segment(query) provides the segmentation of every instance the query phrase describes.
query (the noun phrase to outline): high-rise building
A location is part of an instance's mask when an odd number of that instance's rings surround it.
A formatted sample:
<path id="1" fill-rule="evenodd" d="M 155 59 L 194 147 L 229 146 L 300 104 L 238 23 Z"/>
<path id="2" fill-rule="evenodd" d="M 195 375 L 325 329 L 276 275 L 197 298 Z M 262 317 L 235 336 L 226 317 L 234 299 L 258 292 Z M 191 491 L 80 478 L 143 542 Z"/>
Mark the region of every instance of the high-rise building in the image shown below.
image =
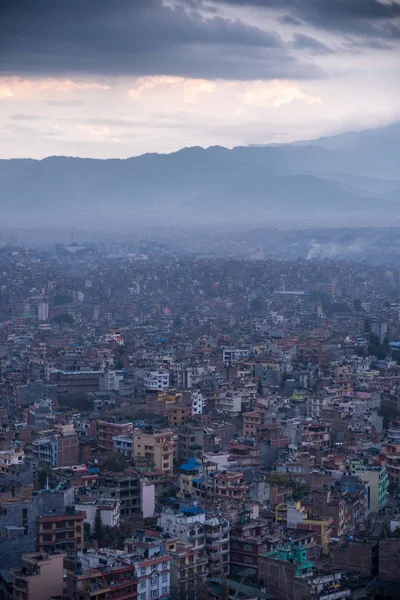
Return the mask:
<path id="1" fill-rule="evenodd" d="M 41 321 L 46 321 L 48 320 L 49 312 L 49 306 L 47 302 L 43 301 L 40 301 L 38 305 L 38 320 Z"/>

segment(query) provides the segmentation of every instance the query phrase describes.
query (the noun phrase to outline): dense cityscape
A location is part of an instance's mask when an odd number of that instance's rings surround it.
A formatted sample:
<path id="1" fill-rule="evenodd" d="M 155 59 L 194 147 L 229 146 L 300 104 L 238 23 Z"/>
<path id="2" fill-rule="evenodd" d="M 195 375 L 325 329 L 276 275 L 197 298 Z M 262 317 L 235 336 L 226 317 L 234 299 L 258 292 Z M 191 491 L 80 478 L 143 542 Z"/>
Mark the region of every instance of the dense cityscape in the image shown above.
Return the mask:
<path id="1" fill-rule="evenodd" d="M 0 251 L 0 422 L 0 597 L 4 599 L 155 599 L 252 598 L 285 599 L 398 598 L 400 558 L 400 268 L 326 259 L 237 259 L 177 253 L 153 241 L 136 245 L 57 244 L 52 248 L 3 246 Z"/>

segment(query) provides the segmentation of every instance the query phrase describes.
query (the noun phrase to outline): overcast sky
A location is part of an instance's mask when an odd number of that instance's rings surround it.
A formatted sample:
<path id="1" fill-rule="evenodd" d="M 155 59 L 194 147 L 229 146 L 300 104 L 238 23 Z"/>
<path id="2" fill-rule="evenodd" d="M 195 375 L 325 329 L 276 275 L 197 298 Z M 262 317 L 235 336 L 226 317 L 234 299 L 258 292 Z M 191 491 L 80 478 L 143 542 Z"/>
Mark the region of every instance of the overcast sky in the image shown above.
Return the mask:
<path id="1" fill-rule="evenodd" d="M 235 145 L 283 142 L 381 125 L 400 120 L 400 0 L 0 0 L 0 157 L 41 157 L 57 154 L 99 157 L 127 157 L 146 152 L 173 151 L 185 146 Z"/>

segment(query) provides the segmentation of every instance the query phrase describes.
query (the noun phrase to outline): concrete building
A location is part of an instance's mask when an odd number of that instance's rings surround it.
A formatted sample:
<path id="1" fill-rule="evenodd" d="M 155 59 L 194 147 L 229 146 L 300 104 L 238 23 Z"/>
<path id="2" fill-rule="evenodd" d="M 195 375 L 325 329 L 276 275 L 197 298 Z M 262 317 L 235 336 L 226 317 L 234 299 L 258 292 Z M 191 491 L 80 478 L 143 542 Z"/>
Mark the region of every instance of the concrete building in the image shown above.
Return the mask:
<path id="1" fill-rule="evenodd" d="M 388 496 L 389 478 L 387 470 L 385 466 L 379 466 L 373 467 L 371 466 L 366 469 L 361 471 L 358 473 L 361 479 L 366 482 L 369 482 L 369 495 L 368 510 L 372 512 L 377 512 L 386 506 L 388 502 Z"/>
<path id="2" fill-rule="evenodd" d="M 133 434 L 129 435 L 119 435 L 113 436 L 114 448 L 117 451 L 121 452 L 125 456 L 129 458 L 133 457 L 134 451 L 134 447 Z"/>
<path id="3" fill-rule="evenodd" d="M 160 469 L 167 475 L 172 474 L 173 470 L 174 446 L 174 433 L 169 430 L 154 430 L 135 430 L 134 439 L 134 458 L 146 458 L 156 469 Z"/>
<path id="4" fill-rule="evenodd" d="M 136 576 L 138 580 L 138 588 L 139 600 L 166 600 L 170 597 L 171 573 L 171 565 L 172 557 L 168 553 L 161 539 L 159 538 L 147 535 L 145 531 L 136 531 L 135 535 L 131 538 L 125 540 L 124 547 L 125 552 L 135 567 Z"/>
<path id="5" fill-rule="evenodd" d="M 99 510 L 101 518 L 103 524 L 110 527 L 118 526 L 120 521 L 120 501 L 117 499 L 91 499 L 89 500 L 83 500 L 76 502 L 75 506 L 76 510 L 86 514 L 84 522 L 89 524 L 91 529 L 93 528 L 97 511 Z"/>
<path id="6" fill-rule="evenodd" d="M 49 306 L 47 302 L 43 301 L 38 303 L 38 320 L 41 321 L 47 321 L 49 317 Z"/>
<path id="7" fill-rule="evenodd" d="M 73 508 L 68 511 L 61 514 L 48 515 L 39 517 L 38 522 L 38 550 L 42 552 L 50 552 L 56 549 L 71 552 L 75 552 L 82 549 L 84 544 L 84 531 L 83 524 L 87 514 L 83 511 L 77 511 Z"/>
<path id="8" fill-rule="evenodd" d="M 105 451 L 112 451 L 115 447 L 114 437 L 123 436 L 130 436 L 133 431 L 133 423 L 114 423 L 106 421 L 98 421 L 96 426 L 97 432 L 97 445 L 100 450 Z"/>
<path id="9" fill-rule="evenodd" d="M 70 600 L 75 600 L 82 597 L 86 600 L 115 600 L 119 599 L 128 600 L 137 600 L 138 596 L 138 583 L 135 571 L 135 566 L 123 561 L 123 552 L 112 555 L 101 553 L 91 554 L 90 552 L 85 554 L 79 553 L 78 558 L 82 564 L 83 568 L 77 571 L 67 571 L 65 596 Z M 119 564 L 115 563 L 118 556 Z"/>
<path id="10" fill-rule="evenodd" d="M 27 600 L 43 600 L 53 596 L 63 596 L 63 562 L 66 554 L 62 553 L 48 554 L 43 554 L 39 552 L 35 553 L 23 554 L 21 558 L 22 565 L 20 568 L 11 570 L 11 574 L 13 578 L 13 598 Z"/>
<path id="11" fill-rule="evenodd" d="M 149 373 L 144 377 L 143 382 L 144 387 L 146 391 L 163 391 L 167 390 L 170 384 L 170 379 L 169 372 L 165 370 L 161 371 L 153 371 Z"/>

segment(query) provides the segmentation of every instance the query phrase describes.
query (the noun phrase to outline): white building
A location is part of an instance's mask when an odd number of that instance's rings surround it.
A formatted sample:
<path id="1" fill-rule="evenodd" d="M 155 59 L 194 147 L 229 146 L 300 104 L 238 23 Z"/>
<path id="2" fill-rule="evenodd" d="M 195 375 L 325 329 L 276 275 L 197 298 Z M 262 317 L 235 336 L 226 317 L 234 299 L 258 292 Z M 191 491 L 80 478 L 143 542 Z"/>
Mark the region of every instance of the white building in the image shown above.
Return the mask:
<path id="1" fill-rule="evenodd" d="M 191 395 L 192 405 L 192 409 L 193 415 L 198 415 L 203 414 L 204 404 L 204 398 L 202 394 L 199 390 L 193 390 Z"/>
<path id="2" fill-rule="evenodd" d="M 219 403 L 219 408 L 227 413 L 231 416 L 235 416 L 239 415 L 242 409 L 242 396 L 240 393 L 232 391 L 227 391 L 225 394 L 221 395 Z"/>
<path id="3" fill-rule="evenodd" d="M 40 301 L 38 305 L 38 320 L 41 321 L 47 321 L 49 316 L 49 306 L 47 302 L 43 301 Z"/>
<path id="4" fill-rule="evenodd" d="M 151 371 L 144 379 L 144 386 L 146 391 L 164 391 L 169 388 L 170 380 L 169 371 Z"/>
<path id="5" fill-rule="evenodd" d="M 120 435 L 118 436 L 113 436 L 114 448 L 123 454 L 127 457 L 132 457 L 134 450 L 134 443 L 133 436 Z"/>
<path id="6" fill-rule="evenodd" d="M 223 348 L 223 362 L 226 363 L 236 362 L 240 361 L 249 357 L 249 349 L 227 348 Z"/>
<path id="7" fill-rule="evenodd" d="M 118 526 L 120 521 L 120 501 L 116 499 L 100 499 L 94 500 L 76 502 L 75 506 L 77 510 L 85 511 L 86 513 L 85 523 L 89 523 L 91 529 L 93 529 L 97 510 L 100 510 L 101 519 L 103 524 L 112 527 Z"/>

